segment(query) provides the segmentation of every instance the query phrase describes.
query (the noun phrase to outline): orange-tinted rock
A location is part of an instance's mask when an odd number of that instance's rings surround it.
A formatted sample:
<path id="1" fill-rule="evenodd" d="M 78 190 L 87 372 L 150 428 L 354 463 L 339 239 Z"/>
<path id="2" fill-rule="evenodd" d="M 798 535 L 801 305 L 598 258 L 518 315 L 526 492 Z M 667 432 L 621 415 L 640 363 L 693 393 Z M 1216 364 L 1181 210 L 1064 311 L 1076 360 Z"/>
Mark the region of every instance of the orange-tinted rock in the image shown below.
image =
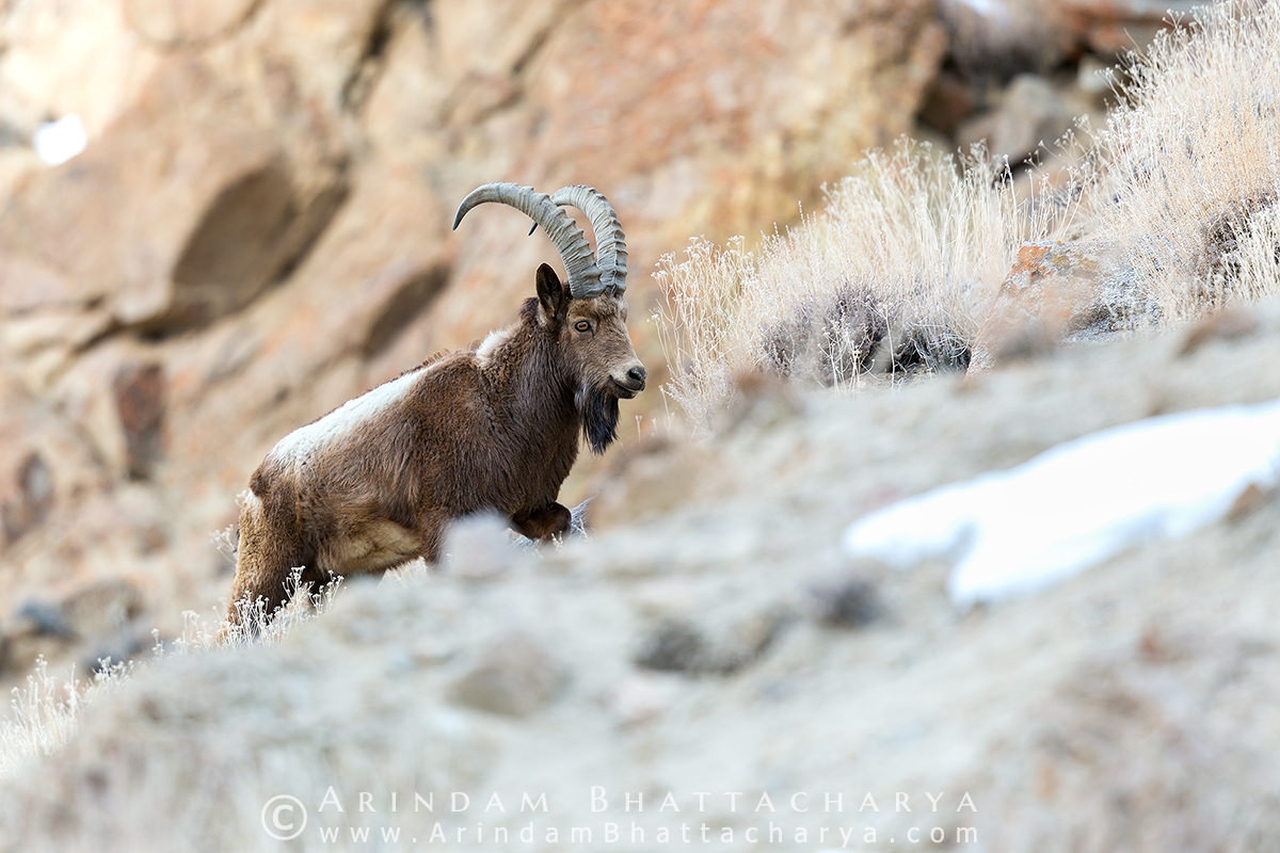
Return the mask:
<path id="1" fill-rule="evenodd" d="M 1112 247 L 1102 240 L 1070 242 L 1031 242 L 1022 247 L 975 342 L 973 364 L 980 369 L 996 361 L 1048 351 L 1067 338 L 1084 339 L 1144 326 L 1156 318 L 1158 309 L 1129 280 L 1135 274 L 1125 268 Z"/>

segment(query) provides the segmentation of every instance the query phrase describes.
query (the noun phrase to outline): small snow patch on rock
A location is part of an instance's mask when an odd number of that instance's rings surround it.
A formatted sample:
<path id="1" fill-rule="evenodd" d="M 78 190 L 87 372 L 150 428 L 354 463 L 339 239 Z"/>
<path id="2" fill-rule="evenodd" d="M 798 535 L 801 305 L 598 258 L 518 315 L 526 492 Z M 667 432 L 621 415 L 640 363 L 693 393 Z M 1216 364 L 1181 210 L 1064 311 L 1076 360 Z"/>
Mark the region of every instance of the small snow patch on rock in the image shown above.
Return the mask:
<path id="1" fill-rule="evenodd" d="M 76 114 L 70 114 L 59 119 L 41 125 L 33 135 L 33 146 L 38 157 L 44 162 L 52 166 L 59 165 L 77 156 L 85 150 L 87 143 L 87 135 L 81 119 Z"/>

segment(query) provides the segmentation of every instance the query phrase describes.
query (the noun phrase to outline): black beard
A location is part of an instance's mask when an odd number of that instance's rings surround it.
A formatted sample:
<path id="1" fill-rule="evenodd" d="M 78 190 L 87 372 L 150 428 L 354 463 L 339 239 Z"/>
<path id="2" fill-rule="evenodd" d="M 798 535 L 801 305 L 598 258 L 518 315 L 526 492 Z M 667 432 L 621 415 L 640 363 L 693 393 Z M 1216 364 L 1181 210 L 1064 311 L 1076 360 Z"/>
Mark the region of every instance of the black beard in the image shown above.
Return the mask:
<path id="1" fill-rule="evenodd" d="M 596 389 L 581 389 L 577 395 L 577 405 L 581 419 L 583 435 L 590 445 L 594 453 L 601 454 L 616 438 L 616 429 L 619 417 L 619 402 L 617 397 L 607 392 Z"/>

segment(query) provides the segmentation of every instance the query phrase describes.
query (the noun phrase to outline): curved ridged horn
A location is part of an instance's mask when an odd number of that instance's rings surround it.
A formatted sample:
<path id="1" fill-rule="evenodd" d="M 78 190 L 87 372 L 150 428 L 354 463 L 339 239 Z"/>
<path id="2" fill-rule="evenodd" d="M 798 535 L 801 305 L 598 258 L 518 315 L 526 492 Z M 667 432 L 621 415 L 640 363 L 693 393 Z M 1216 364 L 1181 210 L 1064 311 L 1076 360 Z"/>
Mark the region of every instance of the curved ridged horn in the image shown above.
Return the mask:
<path id="1" fill-rule="evenodd" d="M 480 186 L 467 195 L 459 206 L 453 224 L 455 230 L 467 212 L 478 205 L 487 202 L 498 202 L 514 207 L 529 217 L 547 233 L 565 265 L 571 295 L 576 298 L 598 294 L 602 289 L 599 270 L 589 243 L 584 233 L 567 213 L 546 194 L 537 192 L 533 188 L 505 182 L 494 182 Z"/>
<path id="2" fill-rule="evenodd" d="M 599 269 L 602 288 L 615 290 L 619 295 L 625 290 L 627 271 L 627 253 L 624 233 L 615 211 L 604 195 L 593 187 L 581 185 L 565 186 L 551 194 L 551 200 L 558 205 L 572 205 L 585 213 L 590 220 L 597 244 L 596 261 Z"/>

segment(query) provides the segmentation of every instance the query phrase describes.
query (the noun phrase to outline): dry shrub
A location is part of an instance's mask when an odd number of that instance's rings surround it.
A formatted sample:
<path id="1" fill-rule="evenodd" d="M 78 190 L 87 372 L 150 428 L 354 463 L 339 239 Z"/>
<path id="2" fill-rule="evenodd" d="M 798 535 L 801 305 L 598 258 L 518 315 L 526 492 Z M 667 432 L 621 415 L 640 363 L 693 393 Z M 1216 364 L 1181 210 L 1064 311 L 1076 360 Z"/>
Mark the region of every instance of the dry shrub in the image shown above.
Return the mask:
<path id="1" fill-rule="evenodd" d="M 850 387 L 868 372 L 900 376 L 919 371 L 966 367 L 979 320 L 990 305 L 1022 241 L 1043 235 L 1062 208 L 1042 204 L 1041 222 L 1034 225 L 1016 196 L 1007 168 L 990 162 L 980 150 L 960 158 L 937 152 L 928 144 L 904 141 L 888 152 L 872 152 L 857 165 L 853 174 L 827 189 L 825 208 L 786 231 L 765 236 L 758 248 L 750 249 L 742 237 L 718 246 L 704 239 L 693 240 L 682 259 L 664 257 L 656 274 L 665 300 L 655 319 L 674 380 L 665 388 L 698 427 L 729 401 L 736 376 L 761 370 L 830 386 Z"/>
<path id="2" fill-rule="evenodd" d="M 1099 143 L 1100 178 L 1089 193 L 1096 231 L 1117 239 L 1137 274 L 1137 284 L 1168 319 L 1188 319 L 1238 298 L 1251 299 L 1280 291 L 1280 228 L 1275 194 L 1280 186 L 1280 56 L 1280 4 L 1266 0 L 1226 0 L 1202 10 L 1178 28 L 1161 33 L 1144 54 L 1131 56 L 1121 94 L 1125 102 L 1112 113 Z"/>
<path id="3" fill-rule="evenodd" d="M 902 374 L 966 365 L 974 335 L 1020 247 L 1027 240 L 1090 237 L 1117 249 L 1127 273 L 1104 287 L 1126 305 L 1142 305 L 1132 325 L 1190 319 L 1237 299 L 1254 299 L 1280 292 L 1280 55 L 1280 3 L 1275 0 L 1223 0 L 1160 34 L 1145 53 L 1132 55 L 1115 87 L 1123 102 L 1070 170 L 1068 186 L 1049 189 L 1048 178 L 1032 175 L 1020 204 L 1006 171 L 977 153 L 958 158 L 935 153 L 928 145 L 910 142 L 867 156 L 850 176 L 829 189 L 825 209 L 752 248 L 739 237 L 722 246 L 695 239 L 682 259 L 664 258 L 657 273 L 665 300 L 655 319 L 674 378 L 666 388 L 698 427 L 731 399 L 736 377 L 760 370 L 837 387 L 853 386 L 868 373 Z"/>

